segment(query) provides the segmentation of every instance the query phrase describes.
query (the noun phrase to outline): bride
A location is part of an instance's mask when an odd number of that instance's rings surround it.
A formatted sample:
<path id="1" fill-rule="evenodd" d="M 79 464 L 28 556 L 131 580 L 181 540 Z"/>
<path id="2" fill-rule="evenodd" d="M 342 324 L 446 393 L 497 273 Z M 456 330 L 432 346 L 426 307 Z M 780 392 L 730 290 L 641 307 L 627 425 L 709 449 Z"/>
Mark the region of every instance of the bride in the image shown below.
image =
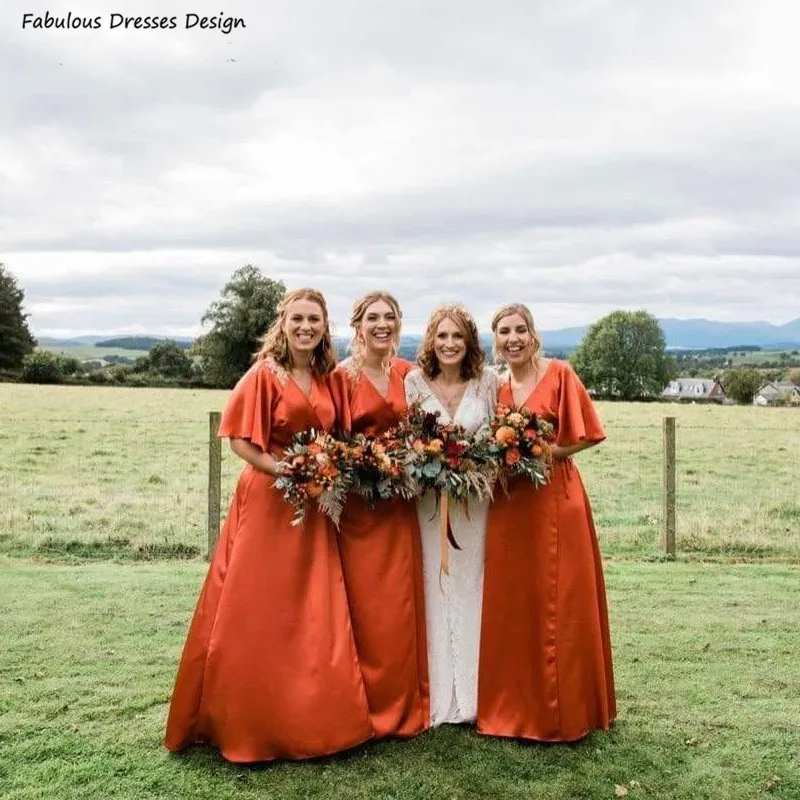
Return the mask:
<path id="1" fill-rule="evenodd" d="M 475 722 L 477 712 L 477 688 L 484 559 L 484 546 L 488 501 L 470 500 L 468 513 L 460 503 L 450 503 L 450 518 L 453 535 L 460 548 L 449 552 L 449 575 L 441 574 L 438 513 L 436 498 L 429 493 L 418 501 L 417 509 L 422 537 L 430 692 L 431 724 Z M 471 315 L 462 306 L 449 305 L 438 308 L 431 314 L 418 356 L 419 367 L 404 378 L 407 403 L 420 402 L 424 411 L 439 412 L 439 421 L 445 424 L 454 423 L 464 427 L 469 435 L 474 434 L 494 412 L 498 380 L 491 368 L 485 367 L 476 324 Z"/>

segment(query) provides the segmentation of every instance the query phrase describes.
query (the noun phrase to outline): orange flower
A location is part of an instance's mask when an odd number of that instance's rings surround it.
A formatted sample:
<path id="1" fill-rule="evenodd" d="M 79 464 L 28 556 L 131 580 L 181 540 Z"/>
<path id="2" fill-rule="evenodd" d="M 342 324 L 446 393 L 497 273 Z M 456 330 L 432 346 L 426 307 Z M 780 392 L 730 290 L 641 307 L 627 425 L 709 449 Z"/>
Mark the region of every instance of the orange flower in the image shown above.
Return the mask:
<path id="1" fill-rule="evenodd" d="M 531 447 L 531 454 L 535 457 L 541 456 L 543 452 L 543 448 L 540 445 L 536 444 Z"/>
<path id="2" fill-rule="evenodd" d="M 322 447 L 315 442 L 308 445 L 308 449 L 310 455 L 316 455 L 322 452 Z"/>
<path id="3" fill-rule="evenodd" d="M 353 458 L 359 460 L 363 458 L 364 452 L 364 448 L 361 446 L 352 447 L 351 454 Z"/>
<path id="4" fill-rule="evenodd" d="M 319 484 L 313 482 L 306 484 L 306 492 L 308 496 L 312 498 L 316 498 L 320 496 L 324 491 L 323 487 Z"/>
<path id="5" fill-rule="evenodd" d="M 431 452 L 438 453 L 442 451 L 443 447 L 443 442 L 439 439 L 433 439 L 428 443 L 428 448 Z"/>
<path id="6" fill-rule="evenodd" d="M 421 454 L 424 452 L 425 446 L 423 441 L 419 439 L 415 439 L 412 444 L 412 448 L 416 454 Z"/>
<path id="7" fill-rule="evenodd" d="M 515 446 L 508 449 L 505 455 L 505 461 L 508 466 L 512 466 L 516 464 L 520 459 L 521 455 L 519 449 Z"/>
<path id="8" fill-rule="evenodd" d="M 513 428 L 506 426 L 502 426 L 495 432 L 495 440 L 499 443 L 505 445 L 509 445 L 517 442 L 517 435 Z"/>

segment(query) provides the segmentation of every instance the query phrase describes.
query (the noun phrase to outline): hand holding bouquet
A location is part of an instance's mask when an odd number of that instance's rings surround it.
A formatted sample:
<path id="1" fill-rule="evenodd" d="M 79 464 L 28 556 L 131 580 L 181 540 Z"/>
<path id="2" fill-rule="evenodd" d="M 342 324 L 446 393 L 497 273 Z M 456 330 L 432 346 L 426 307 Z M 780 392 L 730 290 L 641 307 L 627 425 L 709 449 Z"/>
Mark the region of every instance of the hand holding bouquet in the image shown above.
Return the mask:
<path id="1" fill-rule="evenodd" d="M 508 476 L 519 475 L 527 477 L 537 486 L 548 482 L 552 460 L 551 443 L 553 439 L 553 425 L 539 418 L 524 406 L 516 410 L 501 404 L 497 408 L 494 416 L 489 422 L 486 433 L 481 440 L 480 449 L 485 458 L 493 460 L 496 464 L 498 480 L 506 491 Z"/>
<path id="2" fill-rule="evenodd" d="M 347 442 L 348 454 L 352 467 L 353 479 L 351 491 L 364 498 L 369 507 L 373 507 L 377 501 L 398 497 L 408 500 L 413 498 L 416 493 L 415 483 L 408 469 L 413 456 L 393 430 L 375 437 L 357 433 Z"/>
<path id="3" fill-rule="evenodd" d="M 491 471 L 488 464 L 480 456 L 463 427 L 453 424 L 442 425 L 438 420 L 439 412 L 425 412 L 419 404 L 412 404 L 396 433 L 405 443 L 411 453 L 408 471 L 418 486 L 420 495 L 428 490 L 433 490 L 460 500 L 466 500 L 470 494 L 480 500 L 490 497 L 492 492 Z"/>
<path id="4" fill-rule="evenodd" d="M 310 430 L 296 434 L 278 464 L 278 472 L 275 483 L 276 488 L 284 491 L 285 498 L 295 509 L 292 525 L 300 525 L 303 521 L 306 504 L 311 501 L 338 526 L 345 496 L 353 481 L 352 467 L 346 446 L 327 433 Z"/>

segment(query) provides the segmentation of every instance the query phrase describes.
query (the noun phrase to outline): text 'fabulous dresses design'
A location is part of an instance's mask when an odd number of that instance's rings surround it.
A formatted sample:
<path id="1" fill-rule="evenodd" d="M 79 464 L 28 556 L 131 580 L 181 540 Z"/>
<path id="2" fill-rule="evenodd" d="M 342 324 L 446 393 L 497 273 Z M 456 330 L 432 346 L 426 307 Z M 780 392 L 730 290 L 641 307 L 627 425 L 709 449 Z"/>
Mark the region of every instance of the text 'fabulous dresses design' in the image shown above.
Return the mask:
<path id="1" fill-rule="evenodd" d="M 415 504 L 398 498 L 380 501 L 371 510 L 360 497 L 349 495 L 346 501 L 340 524 L 339 544 L 356 645 L 369 703 L 371 721 L 377 737 L 416 735 L 428 727 L 428 683 L 421 550 Z M 341 430 L 370 435 L 377 435 L 396 425 L 406 408 L 402 377 L 411 369 L 411 363 L 395 358 L 390 368 L 388 391 L 384 398 L 366 374 L 350 375 L 346 363 L 339 366 L 331 378 Z"/>
<path id="2" fill-rule="evenodd" d="M 602 564 L 589 502 L 576 466 L 571 459 L 556 462 L 549 484 L 538 488 L 520 477 L 509 482 L 509 497 L 498 491 L 488 515 L 479 686 L 478 729 L 481 733 L 546 741 L 570 741 L 580 739 L 593 729 L 608 729 L 616 714 L 609 627 Z M 523 405 L 555 426 L 558 446 L 571 446 L 583 441 L 600 442 L 606 435 L 585 387 L 567 363 L 551 360 L 539 384 L 533 390 Z M 498 402 L 511 406 L 515 405 L 508 381 L 500 385 Z"/>
<path id="3" fill-rule="evenodd" d="M 476 718 L 478 667 L 484 560 L 484 547 L 488 501 L 469 500 L 468 507 L 452 501 L 449 506 L 451 530 L 460 549 L 451 549 L 449 556 L 449 575 L 440 575 L 441 563 L 439 513 L 435 496 L 429 492 L 416 503 L 422 536 L 430 689 L 431 724 L 474 722 Z M 418 401 L 426 412 L 439 412 L 442 424 L 454 423 L 463 426 L 469 435 L 475 434 L 494 412 L 498 378 L 491 369 L 485 368 L 481 376 L 468 382 L 459 406 L 452 420 L 418 369 L 406 377 L 406 396 L 409 403 Z"/>
<path id="4" fill-rule="evenodd" d="M 293 509 L 274 487 L 274 478 L 248 465 L 242 472 L 196 608 L 181 659 L 171 703 L 165 745 L 174 752 L 202 740 L 215 744 L 226 759 L 235 762 L 309 758 L 346 749 L 372 737 L 367 703 L 354 643 L 335 535 L 328 520 L 313 507 L 307 509 L 303 526 L 292 526 Z M 336 417 L 327 382 L 315 379 L 307 398 L 293 379 L 266 361 L 258 361 L 235 386 L 222 417 L 220 436 L 247 439 L 265 451 L 276 453 L 289 444 L 294 433 L 310 428 L 330 430 Z"/>

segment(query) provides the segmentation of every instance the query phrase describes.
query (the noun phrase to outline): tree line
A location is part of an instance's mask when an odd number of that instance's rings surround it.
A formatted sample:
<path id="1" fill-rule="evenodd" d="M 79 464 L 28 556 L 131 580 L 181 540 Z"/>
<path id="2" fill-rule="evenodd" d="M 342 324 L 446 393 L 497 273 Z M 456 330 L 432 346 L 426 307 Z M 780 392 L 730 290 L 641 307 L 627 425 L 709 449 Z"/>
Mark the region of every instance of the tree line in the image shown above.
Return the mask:
<path id="1" fill-rule="evenodd" d="M 261 337 L 277 318 L 277 305 L 287 289 L 284 284 L 265 275 L 251 263 L 236 270 L 200 320 L 209 329 L 189 347 L 170 340 L 154 341 L 147 354 L 130 362 L 90 369 L 78 359 L 37 348 L 23 309 L 24 293 L 11 272 L 0 262 L 0 373 L 30 382 L 45 383 L 72 382 L 137 386 L 185 386 L 231 388 L 249 367 Z M 569 359 L 584 383 L 599 398 L 633 400 L 658 398 L 666 385 L 679 374 L 679 362 L 667 352 L 665 336 L 657 319 L 646 311 L 619 311 L 611 312 L 592 326 Z M 726 393 L 740 402 L 748 402 L 764 381 L 764 373 L 752 368 L 727 369 L 721 374 Z M 680 371 L 684 373 L 685 360 L 680 357 Z M 800 374 L 788 377 L 800 383 Z M 739 352 L 753 348 L 738 347 Z"/>

